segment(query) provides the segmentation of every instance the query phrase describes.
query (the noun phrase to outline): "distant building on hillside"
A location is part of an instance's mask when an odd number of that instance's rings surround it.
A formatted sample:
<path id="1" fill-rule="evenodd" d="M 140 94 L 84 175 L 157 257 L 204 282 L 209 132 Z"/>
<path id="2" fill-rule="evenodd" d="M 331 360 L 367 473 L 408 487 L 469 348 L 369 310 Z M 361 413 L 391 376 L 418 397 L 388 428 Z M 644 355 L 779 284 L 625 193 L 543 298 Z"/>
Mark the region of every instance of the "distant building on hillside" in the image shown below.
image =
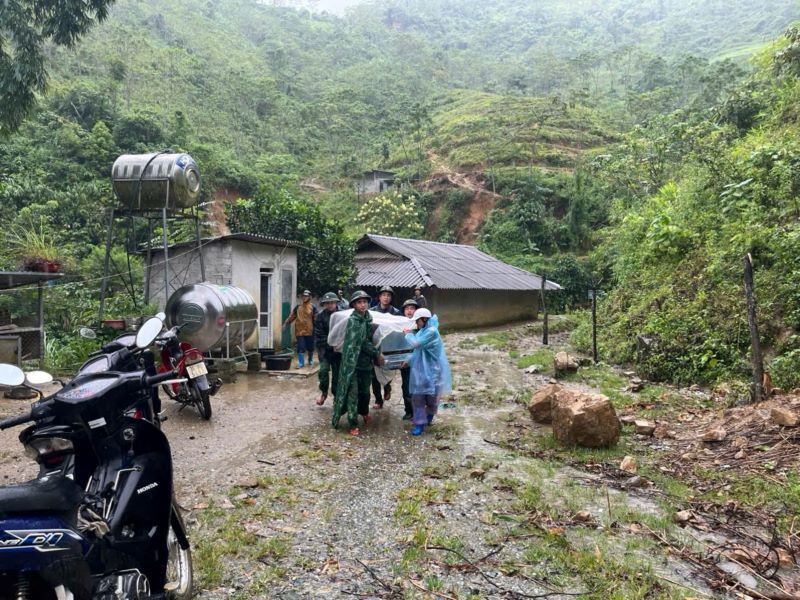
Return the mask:
<path id="1" fill-rule="evenodd" d="M 364 173 L 355 183 L 354 186 L 357 194 L 361 195 L 366 194 L 378 194 L 394 186 L 394 179 L 395 173 L 390 171 L 380 170 L 373 170 Z"/>
<path id="2" fill-rule="evenodd" d="M 496 325 L 537 318 L 543 278 L 536 274 L 514 267 L 484 253 L 472 246 L 367 234 L 358 241 L 356 253 L 357 278 L 355 286 L 375 296 L 383 285 L 392 286 L 395 292 L 394 304 L 399 307 L 404 300 L 411 297 L 416 286 L 420 286 L 431 310 L 440 316 L 443 328 L 452 329 Z M 554 282 L 546 280 L 545 291 L 561 290 L 561 286 Z"/>

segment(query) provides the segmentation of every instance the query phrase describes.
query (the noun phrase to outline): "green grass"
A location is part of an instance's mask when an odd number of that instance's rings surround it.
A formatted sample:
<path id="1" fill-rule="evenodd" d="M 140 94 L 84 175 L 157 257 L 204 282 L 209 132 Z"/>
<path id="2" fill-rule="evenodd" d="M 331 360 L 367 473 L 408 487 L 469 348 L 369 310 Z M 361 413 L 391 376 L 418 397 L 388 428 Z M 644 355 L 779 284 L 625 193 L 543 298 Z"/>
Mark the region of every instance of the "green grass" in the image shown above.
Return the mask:
<path id="1" fill-rule="evenodd" d="M 473 349 L 482 346 L 489 346 L 499 350 L 507 350 L 513 338 L 513 333 L 505 331 L 503 332 L 496 332 L 479 335 L 475 338 L 466 338 L 459 343 L 459 347 L 463 349 Z"/>
<path id="2" fill-rule="evenodd" d="M 542 347 L 532 353 L 521 356 L 517 361 L 517 368 L 524 369 L 532 365 L 537 364 L 542 367 L 539 373 L 550 375 L 554 375 L 554 369 L 553 362 L 556 351 L 550 348 Z"/>
<path id="3" fill-rule="evenodd" d="M 566 315 L 555 315 L 548 318 L 548 334 L 555 334 L 569 332 L 575 329 L 578 325 L 578 321 L 573 317 Z M 528 336 L 532 334 L 542 336 L 544 325 L 542 320 L 540 320 L 525 326 L 525 331 Z"/>

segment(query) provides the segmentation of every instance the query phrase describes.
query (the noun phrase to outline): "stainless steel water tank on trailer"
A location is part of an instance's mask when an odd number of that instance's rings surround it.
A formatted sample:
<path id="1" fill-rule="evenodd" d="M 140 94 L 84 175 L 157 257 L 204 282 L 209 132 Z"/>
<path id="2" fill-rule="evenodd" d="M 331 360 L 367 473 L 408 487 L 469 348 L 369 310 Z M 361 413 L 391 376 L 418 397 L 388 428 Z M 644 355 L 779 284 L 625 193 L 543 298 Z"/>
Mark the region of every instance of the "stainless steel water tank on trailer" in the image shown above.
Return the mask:
<path id="1" fill-rule="evenodd" d="M 114 191 L 123 206 L 131 210 L 151 210 L 187 208 L 195 205 L 199 199 L 200 185 L 200 174 L 198 164 L 187 154 L 152 154 L 124 155 L 117 158 L 112 167 L 112 178 Z"/>
<path id="2" fill-rule="evenodd" d="M 180 339 L 188 342 L 202 351 L 226 347 L 226 329 L 229 330 L 230 347 L 232 352 L 242 345 L 242 340 L 248 340 L 255 330 L 257 324 L 258 310 L 255 302 L 247 292 L 237 287 L 216 285 L 208 283 L 200 283 L 181 287 L 172 294 L 167 302 L 165 310 L 168 326 L 183 325 L 180 334 Z"/>

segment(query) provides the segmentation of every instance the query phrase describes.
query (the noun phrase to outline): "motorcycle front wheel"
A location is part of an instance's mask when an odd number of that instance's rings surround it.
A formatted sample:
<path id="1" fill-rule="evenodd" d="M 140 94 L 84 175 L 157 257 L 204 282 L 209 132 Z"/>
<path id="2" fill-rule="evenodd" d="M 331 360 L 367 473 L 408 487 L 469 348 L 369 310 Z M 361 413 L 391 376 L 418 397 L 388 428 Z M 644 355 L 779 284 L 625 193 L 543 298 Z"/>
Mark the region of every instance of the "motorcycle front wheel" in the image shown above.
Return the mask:
<path id="1" fill-rule="evenodd" d="M 171 518 L 167 541 L 168 549 L 166 580 L 164 588 L 167 597 L 171 600 L 189 600 L 193 594 L 193 572 L 191 550 L 182 548 L 175 530 L 175 525 Z M 182 529 L 185 530 L 179 508 L 173 504 L 173 518 L 179 522 Z"/>

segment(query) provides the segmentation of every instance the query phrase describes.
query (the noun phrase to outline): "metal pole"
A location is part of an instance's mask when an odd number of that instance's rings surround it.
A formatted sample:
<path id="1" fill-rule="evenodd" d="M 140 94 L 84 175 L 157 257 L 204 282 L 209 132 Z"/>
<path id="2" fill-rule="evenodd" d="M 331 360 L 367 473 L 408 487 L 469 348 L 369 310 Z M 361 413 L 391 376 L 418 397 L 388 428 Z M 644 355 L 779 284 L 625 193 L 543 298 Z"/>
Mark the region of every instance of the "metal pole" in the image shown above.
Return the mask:
<path id="1" fill-rule="evenodd" d="M 598 361 L 597 340 L 597 329 L 596 308 L 597 288 L 593 286 L 592 291 L 592 351 L 593 361 L 596 365 Z"/>
<path id="2" fill-rule="evenodd" d="M 152 269 L 151 263 L 152 261 L 152 238 L 153 232 L 152 219 L 149 215 L 147 218 L 148 223 L 147 248 L 145 270 L 145 284 L 144 301 L 145 305 L 148 305 L 150 301 L 150 280 Z"/>
<path id="3" fill-rule="evenodd" d="M 103 277 L 101 283 L 101 293 L 99 307 L 99 320 L 102 321 L 104 316 L 104 307 L 109 275 L 109 265 L 111 248 L 113 236 L 113 230 L 115 213 L 115 209 L 111 207 L 110 212 L 106 242 L 103 273 Z"/>
<path id="4" fill-rule="evenodd" d="M 197 250 L 199 255 L 201 275 L 201 281 L 206 282 L 206 277 L 204 263 L 204 259 L 202 250 L 202 246 L 200 232 L 199 216 L 199 212 L 195 207 L 192 210 L 194 216 L 196 233 L 196 240 Z"/>
<path id="5" fill-rule="evenodd" d="M 38 322 L 39 332 L 39 355 L 40 353 L 39 361 L 41 366 L 45 353 L 45 342 L 44 319 L 43 296 L 43 286 L 41 281 L 37 282 L 38 294 L 38 308 L 39 318 Z M 18 361 L 21 361 L 21 345 L 18 354 Z M 21 343 L 21 336 L 19 340 Z"/>
<path id="6" fill-rule="evenodd" d="M 168 253 L 167 213 L 167 209 L 165 206 L 162 210 L 162 236 L 163 242 L 164 264 L 164 279 L 165 283 L 164 302 L 166 303 L 169 297 L 169 276 Z"/>
<path id="7" fill-rule="evenodd" d="M 548 313 L 547 304 L 545 296 L 546 281 L 546 277 L 542 274 L 541 281 L 541 299 L 543 311 L 543 320 L 542 343 L 544 345 L 549 345 L 549 340 Z"/>

